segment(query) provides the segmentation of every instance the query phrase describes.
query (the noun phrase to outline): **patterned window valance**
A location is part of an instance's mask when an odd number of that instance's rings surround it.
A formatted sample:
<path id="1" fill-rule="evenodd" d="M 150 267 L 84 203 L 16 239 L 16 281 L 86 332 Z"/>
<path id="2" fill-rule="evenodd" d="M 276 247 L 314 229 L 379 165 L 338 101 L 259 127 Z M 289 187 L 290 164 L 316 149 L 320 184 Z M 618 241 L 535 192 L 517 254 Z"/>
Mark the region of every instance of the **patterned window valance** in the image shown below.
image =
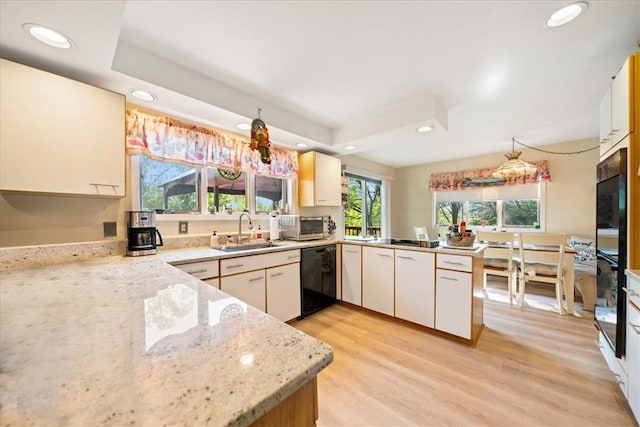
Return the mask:
<path id="1" fill-rule="evenodd" d="M 496 168 L 492 167 L 483 168 L 460 171 L 439 173 L 435 173 L 431 175 L 429 185 L 429 190 L 434 191 L 456 191 L 480 187 L 506 185 L 512 185 L 532 183 L 540 181 L 550 181 L 550 176 L 547 159 L 541 161 L 529 162 L 537 167 L 537 172 L 531 175 L 506 180 L 494 178 L 492 175 Z"/>
<path id="2" fill-rule="evenodd" d="M 249 148 L 250 140 L 238 135 L 182 122 L 168 117 L 154 115 L 131 108 L 127 108 L 127 122 L 126 151 L 128 155 L 143 154 L 154 159 L 174 163 L 179 163 L 199 167 L 214 167 L 228 170 L 248 172 L 280 178 L 296 178 L 298 173 L 298 153 L 294 150 L 271 145 L 271 164 L 261 163 L 259 151 Z"/>

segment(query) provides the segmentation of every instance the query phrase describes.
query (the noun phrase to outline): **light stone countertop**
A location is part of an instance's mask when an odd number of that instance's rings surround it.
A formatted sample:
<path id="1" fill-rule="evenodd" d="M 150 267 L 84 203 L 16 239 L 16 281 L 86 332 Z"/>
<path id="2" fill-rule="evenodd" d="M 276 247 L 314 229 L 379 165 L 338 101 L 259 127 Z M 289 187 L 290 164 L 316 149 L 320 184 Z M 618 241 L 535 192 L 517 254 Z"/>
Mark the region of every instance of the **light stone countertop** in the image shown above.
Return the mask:
<path id="1" fill-rule="evenodd" d="M 247 425 L 257 419 L 315 376 L 333 360 L 333 351 L 330 347 L 203 282 L 171 266 L 189 262 L 228 258 L 338 243 L 432 252 L 481 256 L 485 246 L 481 245 L 472 249 L 430 248 L 386 244 L 378 241 L 332 240 L 305 242 L 276 241 L 276 246 L 240 252 L 225 252 L 206 247 L 160 250 L 156 256 L 140 257 L 111 256 L 42 266 L 38 255 L 45 254 L 47 260 L 60 262 L 71 257 L 103 256 L 118 250 L 114 242 L 19 248 L 7 248 L 1 253 L 6 262 L 0 278 L 0 422 L 13 425 L 165 425 Z"/>
<path id="2" fill-rule="evenodd" d="M 77 426 L 100 425 L 248 425 L 315 376 L 333 360 L 331 347 L 167 264 L 162 257 L 131 258 L 114 256 L 86 261 L 3 271 L 0 280 L 0 418 L 2 425 L 54 425 Z"/>

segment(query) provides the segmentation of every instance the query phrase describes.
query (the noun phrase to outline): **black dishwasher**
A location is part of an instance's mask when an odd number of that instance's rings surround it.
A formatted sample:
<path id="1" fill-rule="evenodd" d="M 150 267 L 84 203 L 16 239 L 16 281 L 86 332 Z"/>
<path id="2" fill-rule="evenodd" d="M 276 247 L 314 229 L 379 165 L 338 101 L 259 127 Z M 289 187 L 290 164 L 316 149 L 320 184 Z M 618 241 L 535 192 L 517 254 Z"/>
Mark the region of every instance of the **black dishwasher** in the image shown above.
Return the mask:
<path id="1" fill-rule="evenodd" d="M 301 319 L 322 309 L 336 302 L 336 245 L 328 245 L 301 249 L 300 280 L 301 278 L 301 316 L 297 319 Z"/>

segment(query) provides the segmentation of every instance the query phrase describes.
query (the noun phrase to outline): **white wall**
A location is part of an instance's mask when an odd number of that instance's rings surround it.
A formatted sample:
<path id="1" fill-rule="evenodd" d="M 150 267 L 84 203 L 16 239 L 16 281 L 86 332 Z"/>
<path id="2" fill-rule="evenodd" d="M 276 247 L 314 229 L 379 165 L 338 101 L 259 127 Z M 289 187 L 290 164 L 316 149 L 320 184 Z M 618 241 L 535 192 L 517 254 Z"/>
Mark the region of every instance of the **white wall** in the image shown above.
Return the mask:
<path id="1" fill-rule="evenodd" d="M 560 155 L 548 154 L 520 147 L 522 152 L 521 159 L 527 161 L 548 160 L 551 177 L 551 182 L 547 183 L 546 216 L 546 231 L 582 235 L 595 238 L 595 192 L 596 166 L 599 160 L 599 149 L 578 155 Z M 493 166 L 497 167 L 506 160 L 501 152 L 398 169 L 392 188 L 392 202 L 393 206 L 392 227 L 394 237 L 413 237 L 413 226 L 424 225 L 430 227 L 432 223 L 432 193 L 427 189 L 431 173 L 454 171 Z M 596 137 L 584 140 L 567 142 L 538 147 L 549 151 L 564 152 L 576 151 L 595 146 L 599 143 Z"/>

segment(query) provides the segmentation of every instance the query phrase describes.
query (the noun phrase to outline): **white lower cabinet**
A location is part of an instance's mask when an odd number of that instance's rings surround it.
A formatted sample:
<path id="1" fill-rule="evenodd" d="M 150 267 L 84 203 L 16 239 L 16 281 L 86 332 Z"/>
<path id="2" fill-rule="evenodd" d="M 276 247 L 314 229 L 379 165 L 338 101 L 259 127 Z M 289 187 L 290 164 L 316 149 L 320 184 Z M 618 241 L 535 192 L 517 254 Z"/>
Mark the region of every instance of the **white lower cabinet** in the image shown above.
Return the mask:
<path id="1" fill-rule="evenodd" d="M 346 302 L 360 306 L 362 305 L 362 261 L 361 259 L 362 247 L 358 245 L 342 244 L 342 257 L 341 261 L 342 281 L 342 300 Z"/>
<path id="2" fill-rule="evenodd" d="M 435 272 L 435 254 L 431 253 L 403 250 L 395 250 L 395 316 L 399 318 L 432 328 L 434 327 L 435 294 L 434 276 Z"/>
<path id="3" fill-rule="evenodd" d="M 258 270 L 232 276 L 222 277 L 220 282 L 222 291 L 243 301 L 264 312 L 266 311 L 265 294 L 265 270 Z"/>
<path id="4" fill-rule="evenodd" d="M 209 260 L 207 261 L 201 261 L 175 265 L 175 267 L 201 280 L 214 287 L 219 288 L 219 260 Z"/>
<path id="5" fill-rule="evenodd" d="M 467 339 L 471 339 L 472 319 L 472 274 L 467 272 L 441 269 L 441 268 L 436 269 L 435 329 L 445 332 Z M 451 259 L 452 255 L 447 257 Z"/>
<path id="6" fill-rule="evenodd" d="M 225 292 L 283 321 L 287 321 L 298 317 L 301 311 L 300 290 L 300 249 L 291 250 L 248 256 L 224 259 L 220 261 L 220 271 L 222 276 L 220 280 L 220 289 Z"/>
<path id="7" fill-rule="evenodd" d="M 394 249 L 374 247 L 362 247 L 362 306 L 375 311 L 392 316 L 394 315 Z"/>
<path id="8" fill-rule="evenodd" d="M 628 392 L 627 396 L 629 404 L 636 419 L 640 424 L 640 305 L 637 306 L 630 301 L 640 301 L 640 281 L 630 276 L 628 279 L 627 314 L 626 343 L 626 353 L 628 372 Z"/>
<path id="9" fill-rule="evenodd" d="M 300 263 L 295 263 L 282 266 L 266 269 L 266 309 L 267 313 L 284 322 L 294 319 L 300 316 L 301 312 L 300 270 Z"/>

